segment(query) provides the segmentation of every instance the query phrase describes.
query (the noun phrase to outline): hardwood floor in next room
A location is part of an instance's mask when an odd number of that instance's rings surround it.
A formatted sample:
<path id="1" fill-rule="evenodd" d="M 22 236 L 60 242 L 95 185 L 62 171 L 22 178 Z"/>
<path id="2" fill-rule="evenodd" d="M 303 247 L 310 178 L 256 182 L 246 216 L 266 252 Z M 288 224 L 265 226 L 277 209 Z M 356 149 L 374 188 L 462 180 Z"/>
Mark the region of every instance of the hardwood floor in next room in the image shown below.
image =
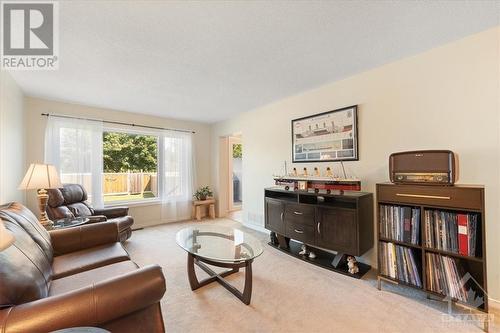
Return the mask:
<path id="1" fill-rule="evenodd" d="M 240 223 L 243 223 L 243 212 L 240 208 L 240 210 L 236 210 L 231 212 L 229 212 L 228 217 L 230 219 Z"/>

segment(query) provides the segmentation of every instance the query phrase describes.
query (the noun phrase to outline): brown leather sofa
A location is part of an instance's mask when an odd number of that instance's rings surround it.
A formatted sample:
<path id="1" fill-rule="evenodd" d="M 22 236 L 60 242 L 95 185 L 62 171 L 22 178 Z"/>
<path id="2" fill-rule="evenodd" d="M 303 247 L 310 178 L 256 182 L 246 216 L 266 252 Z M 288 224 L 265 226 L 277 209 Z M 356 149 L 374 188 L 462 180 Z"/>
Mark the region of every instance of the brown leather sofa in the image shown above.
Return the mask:
<path id="1" fill-rule="evenodd" d="M 119 228 L 120 240 L 124 241 L 130 238 L 132 232 L 131 228 L 134 222 L 133 218 L 128 215 L 128 207 L 114 207 L 99 209 L 94 209 L 87 201 L 87 192 L 80 184 L 63 184 L 63 187 L 59 189 L 52 189 L 48 190 L 49 200 L 48 199 L 47 215 L 51 220 L 55 220 L 70 217 L 82 217 L 80 216 L 90 217 L 91 222 L 101 222 L 108 221 L 117 223 Z"/>
<path id="2" fill-rule="evenodd" d="M 0 207 L 0 216 L 7 229 L 15 236 L 15 243 L 4 251 L 0 251 L 0 333 L 25 332 L 48 332 L 64 328 L 88 326 L 104 328 L 112 332 L 165 332 L 160 306 L 160 301 L 166 290 L 164 276 L 159 266 L 153 265 L 140 268 L 131 260 L 119 241 L 119 235 L 116 223 L 103 222 L 47 232 L 38 222 L 33 213 L 19 203 L 11 203 Z"/>

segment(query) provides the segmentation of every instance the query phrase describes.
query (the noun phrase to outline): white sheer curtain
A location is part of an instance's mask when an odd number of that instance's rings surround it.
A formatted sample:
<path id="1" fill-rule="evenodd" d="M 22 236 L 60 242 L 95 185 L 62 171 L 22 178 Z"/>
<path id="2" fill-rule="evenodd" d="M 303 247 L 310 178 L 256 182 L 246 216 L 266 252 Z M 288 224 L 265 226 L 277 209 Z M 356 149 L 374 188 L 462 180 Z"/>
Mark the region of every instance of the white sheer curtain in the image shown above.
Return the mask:
<path id="1" fill-rule="evenodd" d="M 62 183 L 77 183 L 83 185 L 87 191 L 89 196 L 89 200 L 94 206 L 99 208 L 103 206 L 102 183 L 103 162 L 102 157 L 103 150 L 102 146 L 103 134 L 103 125 L 101 121 L 92 121 L 66 118 L 50 117 L 49 116 L 45 134 L 45 162 L 56 166 L 60 174 Z"/>
<path id="2" fill-rule="evenodd" d="M 161 174 L 163 179 L 160 184 L 160 190 L 162 202 L 161 219 L 165 222 L 185 219 L 189 219 L 191 215 L 191 205 L 195 182 L 195 166 L 193 136 L 191 133 L 187 133 L 171 131 L 163 131 L 160 136 L 159 155 L 159 174 Z"/>

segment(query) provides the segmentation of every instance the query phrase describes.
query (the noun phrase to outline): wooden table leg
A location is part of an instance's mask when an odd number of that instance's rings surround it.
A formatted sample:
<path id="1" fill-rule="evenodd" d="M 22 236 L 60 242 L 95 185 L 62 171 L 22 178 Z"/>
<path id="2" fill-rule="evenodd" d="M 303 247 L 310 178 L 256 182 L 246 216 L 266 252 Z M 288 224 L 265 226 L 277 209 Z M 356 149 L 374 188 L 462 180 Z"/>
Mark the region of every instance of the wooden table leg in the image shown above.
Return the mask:
<path id="1" fill-rule="evenodd" d="M 188 253 L 187 269 L 190 286 L 192 290 L 195 290 L 199 288 L 199 283 L 197 279 L 194 266 L 194 262 L 195 258 L 192 254 Z"/>
<path id="2" fill-rule="evenodd" d="M 224 277 L 237 272 L 242 265 L 237 263 L 233 265 L 228 263 L 219 263 L 221 267 L 227 267 L 232 269 L 221 273 L 217 273 L 212 270 L 192 254 L 188 253 L 187 269 L 190 286 L 193 291 L 210 283 L 216 281 L 232 293 L 246 305 L 250 305 L 252 290 L 252 264 L 253 260 L 246 261 L 244 265 L 245 271 L 245 282 L 243 292 L 241 292 L 225 280 Z M 195 264 L 205 271 L 209 276 L 209 277 L 201 281 L 197 279 L 194 266 Z M 213 264 L 217 266 L 217 264 L 213 262 L 209 262 L 209 264 Z"/>
<path id="3" fill-rule="evenodd" d="M 199 222 L 201 219 L 201 206 L 197 205 L 199 206 L 196 206 L 196 218 Z"/>
<path id="4" fill-rule="evenodd" d="M 212 219 L 216 218 L 215 217 L 215 206 L 214 204 L 210 204 L 209 207 L 209 217 Z"/>
<path id="5" fill-rule="evenodd" d="M 247 261 L 245 268 L 245 283 L 242 296 L 242 299 L 241 299 L 244 304 L 249 305 L 250 303 L 252 291 L 252 261 Z"/>

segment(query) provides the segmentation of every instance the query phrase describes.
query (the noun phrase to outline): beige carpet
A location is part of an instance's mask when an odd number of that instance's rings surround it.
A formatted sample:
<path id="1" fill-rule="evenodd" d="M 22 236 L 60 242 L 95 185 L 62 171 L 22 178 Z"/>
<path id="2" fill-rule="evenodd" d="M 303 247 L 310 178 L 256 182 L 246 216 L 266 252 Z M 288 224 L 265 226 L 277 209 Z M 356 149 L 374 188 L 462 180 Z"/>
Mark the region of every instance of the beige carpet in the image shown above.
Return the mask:
<path id="1" fill-rule="evenodd" d="M 382 291 L 377 291 L 374 271 L 359 281 L 298 260 L 267 245 L 267 235 L 242 227 L 236 222 L 224 219 L 212 221 L 174 223 L 135 231 L 126 246 L 133 259 L 141 266 L 156 263 L 162 266 L 167 282 L 167 291 L 161 303 L 167 332 L 357 332 L 481 332 L 477 324 L 463 321 L 453 322 L 446 321 L 446 307 L 443 302 L 427 300 L 423 293 L 385 283 Z M 178 230 L 195 223 L 206 223 L 237 226 L 250 232 L 263 241 L 264 253 L 253 263 L 253 291 L 251 304 L 247 307 L 219 284 L 214 283 L 192 292 L 189 286 L 186 270 L 186 253 L 175 243 L 175 235 Z M 243 282 L 243 271 L 227 278 L 241 289 Z M 489 332 L 496 332 L 500 326 L 498 318 Z M 207 274 L 197 269 L 198 278 L 203 278 Z"/>

